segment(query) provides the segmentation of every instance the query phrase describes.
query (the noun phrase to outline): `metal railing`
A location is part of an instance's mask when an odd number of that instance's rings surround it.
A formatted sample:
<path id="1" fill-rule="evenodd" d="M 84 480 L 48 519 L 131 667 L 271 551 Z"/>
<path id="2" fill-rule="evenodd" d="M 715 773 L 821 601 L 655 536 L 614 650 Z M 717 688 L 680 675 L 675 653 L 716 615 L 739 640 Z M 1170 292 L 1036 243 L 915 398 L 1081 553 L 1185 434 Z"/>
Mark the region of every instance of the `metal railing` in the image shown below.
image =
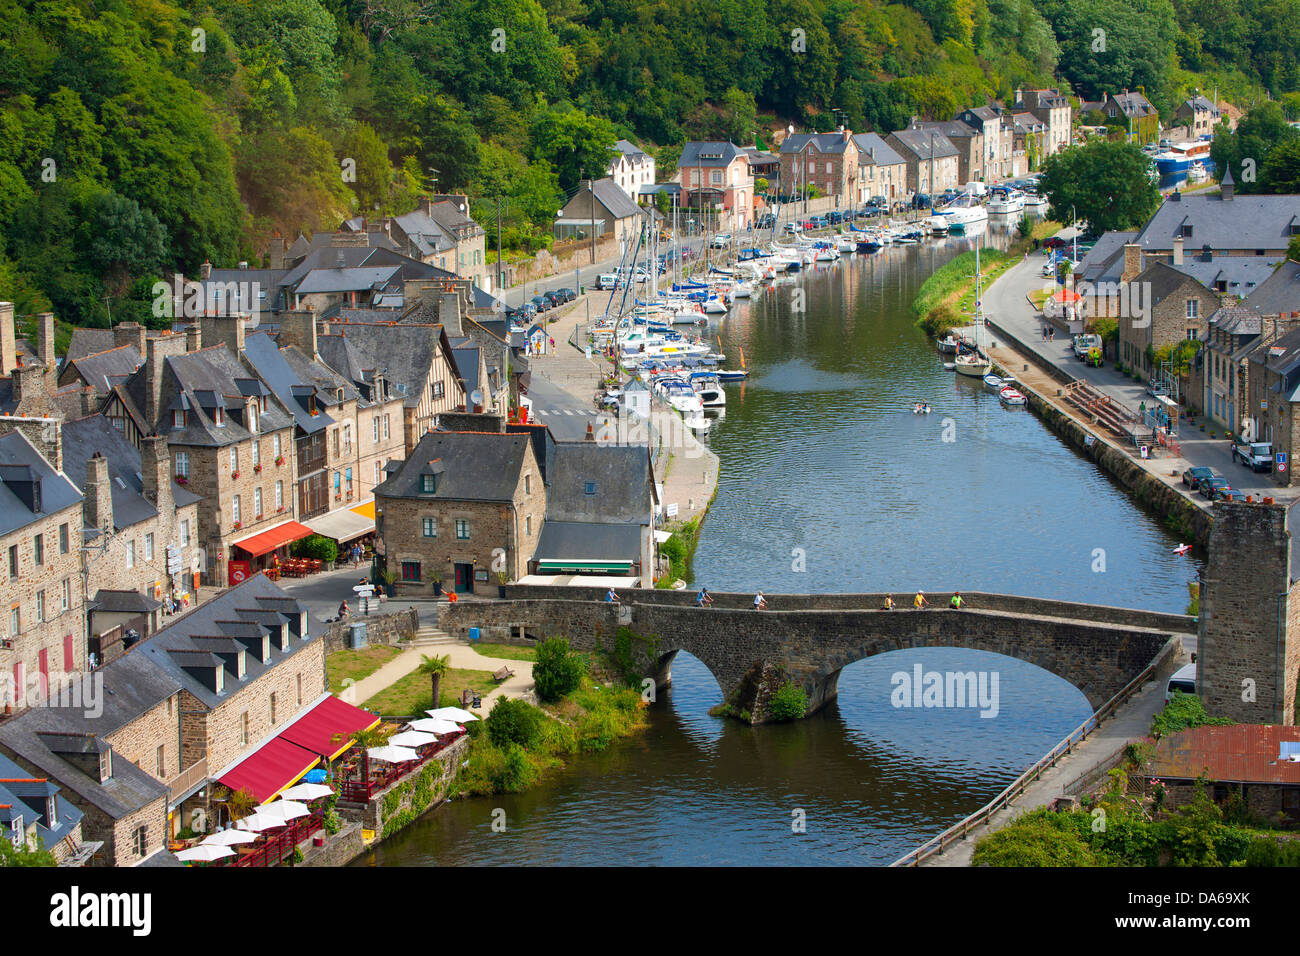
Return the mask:
<path id="1" fill-rule="evenodd" d="M 1061 757 L 1073 752 L 1074 747 L 1100 726 L 1103 719 L 1108 717 L 1154 675 L 1170 651 L 1168 644 L 1146 668 L 1054 747 L 1051 751 L 1018 777 L 990 802 L 959 822 L 892 863 L 891 867 L 916 866 L 929 857 L 941 852 L 951 844 L 965 839 L 972 828 L 981 824 L 989 825 L 993 815 L 1006 807 L 1015 799 L 1023 794 L 1029 784 L 1037 780 L 1043 772 L 1055 764 Z"/>

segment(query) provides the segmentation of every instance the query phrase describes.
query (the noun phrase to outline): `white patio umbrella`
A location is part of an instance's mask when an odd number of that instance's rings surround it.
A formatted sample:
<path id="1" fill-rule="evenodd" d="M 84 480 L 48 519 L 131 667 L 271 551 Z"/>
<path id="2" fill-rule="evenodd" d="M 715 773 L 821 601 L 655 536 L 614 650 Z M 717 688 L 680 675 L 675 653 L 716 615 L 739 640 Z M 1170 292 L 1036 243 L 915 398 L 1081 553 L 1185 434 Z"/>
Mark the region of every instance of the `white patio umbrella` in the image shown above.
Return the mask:
<path id="1" fill-rule="evenodd" d="M 254 832 L 259 832 L 286 825 L 286 820 L 282 817 L 264 813 L 252 813 L 236 822 L 236 827 L 243 830 Z"/>
<path id="2" fill-rule="evenodd" d="M 457 724 L 450 720 L 430 718 L 425 718 L 412 721 L 410 725 L 413 731 L 431 734 L 446 734 L 458 732 L 461 728 Z"/>
<path id="3" fill-rule="evenodd" d="M 283 821 L 288 821 L 309 815 L 310 811 L 305 804 L 290 800 L 279 800 L 256 807 L 253 813 L 278 818 Z"/>
<path id="4" fill-rule="evenodd" d="M 430 718 L 461 722 L 478 721 L 479 717 L 467 710 L 453 706 L 429 710 L 425 711 Z"/>
<path id="5" fill-rule="evenodd" d="M 398 746 L 381 746 L 367 749 L 367 754 L 370 759 L 390 763 L 401 763 L 418 759 L 418 755 L 414 750 Z"/>
<path id="6" fill-rule="evenodd" d="M 187 862 L 210 862 L 219 859 L 236 855 L 234 851 L 224 846 L 205 845 L 201 845 L 180 851 L 176 855 L 178 859 Z"/>
<path id="7" fill-rule="evenodd" d="M 389 738 L 389 744 L 398 747 L 419 747 L 438 742 L 436 736 L 431 733 L 425 733 L 412 730 L 399 733 Z"/>
<path id="8" fill-rule="evenodd" d="M 207 846 L 228 846 L 255 842 L 257 838 L 253 833 L 245 830 L 228 829 L 211 834 L 205 838 L 200 845 Z"/>
<path id="9" fill-rule="evenodd" d="M 281 792 L 280 797 L 286 800 L 310 801 L 330 796 L 334 792 L 330 787 L 320 784 L 302 783 L 289 788 Z"/>

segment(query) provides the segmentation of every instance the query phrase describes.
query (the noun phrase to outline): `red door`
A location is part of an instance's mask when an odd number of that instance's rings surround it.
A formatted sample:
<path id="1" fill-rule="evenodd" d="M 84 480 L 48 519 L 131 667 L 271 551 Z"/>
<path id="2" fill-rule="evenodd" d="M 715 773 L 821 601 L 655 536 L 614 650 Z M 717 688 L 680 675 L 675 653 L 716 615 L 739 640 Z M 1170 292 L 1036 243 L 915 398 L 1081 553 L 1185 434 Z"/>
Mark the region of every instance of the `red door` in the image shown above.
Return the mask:
<path id="1" fill-rule="evenodd" d="M 66 634 L 63 639 L 63 646 L 64 668 L 65 673 L 73 672 L 75 664 L 73 648 L 73 634 Z"/>

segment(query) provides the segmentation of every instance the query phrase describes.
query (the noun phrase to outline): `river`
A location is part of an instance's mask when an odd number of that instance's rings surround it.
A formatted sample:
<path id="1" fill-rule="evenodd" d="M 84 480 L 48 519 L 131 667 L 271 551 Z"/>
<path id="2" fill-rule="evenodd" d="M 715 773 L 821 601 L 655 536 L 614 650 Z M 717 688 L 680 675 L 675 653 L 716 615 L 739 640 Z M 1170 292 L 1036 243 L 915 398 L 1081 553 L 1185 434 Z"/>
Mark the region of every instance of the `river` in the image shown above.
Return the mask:
<path id="1" fill-rule="evenodd" d="M 1178 542 L 1116 485 L 1023 409 L 1005 409 L 993 395 L 945 370 L 931 343 L 914 327 L 909 305 L 923 279 L 973 241 L 955 237 L 822 267 L 732 310 L 716 330 L 728 355 L 743 353 L 752 377 L 728 389 L 728 411 L 707 436 L 721 460 L 717 497 L 706 520 L 693 566 L 695 581 L 718 591 L 814 592 L 895 590 L 901 604 L 918 588 L 997 591 L 1181 612 L 1198 562 L 1172 554 Z M 896 652 L 850 665 L 842 671 L 837 702 L 796 725 L 749 727 L 707 715 L 722 696 L 707 668 L 683 653 L 673 663 L 673 685 L 651 708 L 648 732 L 602 754 L 578 758 L 526 794 L 454 802 L 421 819 L 359 860 L 360 865 L 536 864 L 603 865 L 826 865 L 887 863 L 983 804 L 1089 714 L 1086 699 L 1068 683 L 1029 664 L 983 652 L 939 648 Z M 982 672 L 998 679 L 997 708 L 896 708 L 890 700 L 894 674 L 923 670 Z M 916 400 L 929 401 L 933 414 L 917 417 L 910 409 Z M 505 832 L 491 828 L 495 808 L 505 810 Z M 984 242 L 1001 246 L 1007 238 L 995 229 Z"/>

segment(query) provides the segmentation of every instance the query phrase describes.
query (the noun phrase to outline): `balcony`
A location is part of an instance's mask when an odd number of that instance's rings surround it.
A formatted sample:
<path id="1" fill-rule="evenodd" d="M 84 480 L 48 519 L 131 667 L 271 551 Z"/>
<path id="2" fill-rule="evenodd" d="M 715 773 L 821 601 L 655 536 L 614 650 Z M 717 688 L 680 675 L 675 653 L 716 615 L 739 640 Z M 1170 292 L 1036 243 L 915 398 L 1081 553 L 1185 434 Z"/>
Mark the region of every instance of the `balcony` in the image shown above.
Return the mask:
<path id="1" fill-rule="evenodd" d="M 176 805 L 207 779 L 207 760 L 205 756 L 175 777 L 168 781 L 167 785 L 169 790 L 169 804 Z"/>

